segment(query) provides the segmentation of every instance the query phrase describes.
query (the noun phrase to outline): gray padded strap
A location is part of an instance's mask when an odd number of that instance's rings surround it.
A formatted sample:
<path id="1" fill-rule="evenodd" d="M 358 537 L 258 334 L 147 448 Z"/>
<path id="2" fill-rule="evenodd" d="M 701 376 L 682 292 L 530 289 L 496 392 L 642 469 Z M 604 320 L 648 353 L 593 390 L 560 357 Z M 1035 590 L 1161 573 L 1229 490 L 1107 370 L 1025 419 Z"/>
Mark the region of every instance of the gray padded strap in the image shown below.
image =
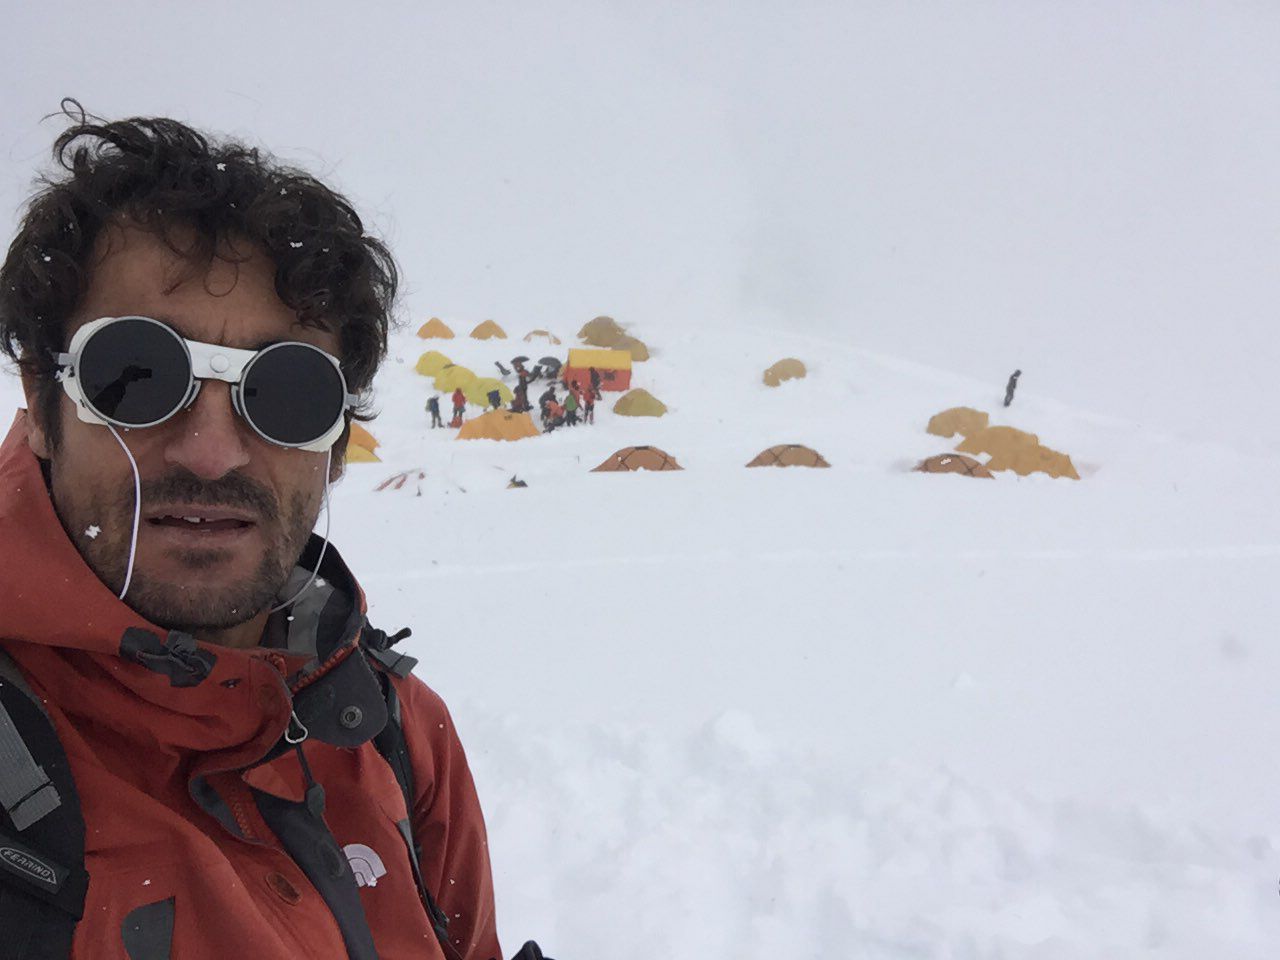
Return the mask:
<path id="1" fill-rule="evenodd" d="M 58 807 L 61 802 L 59 794 L 41 766 L 36 763 L 9 712 L 0 701 L 0 803 L 12 821 L 15 829 L 22 831 Z M 9 656 L 0 648 L 0 682 L 12 683 L 44 713 L 44 707 Z"/>

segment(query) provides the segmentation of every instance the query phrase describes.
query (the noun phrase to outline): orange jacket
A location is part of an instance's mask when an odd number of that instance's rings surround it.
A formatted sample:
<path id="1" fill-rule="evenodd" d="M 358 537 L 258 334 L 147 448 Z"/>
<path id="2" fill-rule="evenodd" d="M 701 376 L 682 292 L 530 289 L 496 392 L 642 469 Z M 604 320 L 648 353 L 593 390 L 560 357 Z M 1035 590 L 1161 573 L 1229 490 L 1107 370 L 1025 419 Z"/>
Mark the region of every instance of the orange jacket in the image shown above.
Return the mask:
<path id="1" fill-rule="evenodd" d="M 115 597 L 88 568 L 60 526 L 20 415 L 0 451 L 0 642 L 41 697 L 68 756 L 86 824 L 85 865 L 90 877 L 84 916 L 77 926 L 72 957 L 127 960 L 121 925 L 139 907 L 169 901 L 173 916 L 172 955 L 187 960 L 341 958 L 360 954 L 347 946 L 336 914 L 266 822 L 263 805 L 299 810 L 305 784 L 295 750 L 259 763 L 280 742 L 293 710 L 307 717 L 306 761 L 325 792 L 332 883 L 345 884 L 349 903 L 362 906 L 379 960 L 441 960 L 443 955 L 419 898 L 398 822 L 411 818 L 427 886 L 449 919 L 449 938 L 466 960 L 500 958 L 484 823 L 468 765 L 448 712 L 439 697 L 416 678 L 395 679 L 418 794 L 411 812 L 389 765 L 370 740 L 386 715 L 377 679 L 357 647 L 365 599 L 332 547 L 324 558 L 322 577 L 335 588 L 324 606 L 326 628 L 310 633 L 297 603 L 286 649 L 237 650 L 200 644 L 199 651 L 216 658 L 208 675 L 185 687 L 122 653 L 122 637 L 130 626 L 166 637 Z M 338 851 L 369 881 L 357 889 Z M 350 729 L 355 702 L 363 704 L 363 720 Z M 306 654 L 294 635 L 315 647 Z"/>

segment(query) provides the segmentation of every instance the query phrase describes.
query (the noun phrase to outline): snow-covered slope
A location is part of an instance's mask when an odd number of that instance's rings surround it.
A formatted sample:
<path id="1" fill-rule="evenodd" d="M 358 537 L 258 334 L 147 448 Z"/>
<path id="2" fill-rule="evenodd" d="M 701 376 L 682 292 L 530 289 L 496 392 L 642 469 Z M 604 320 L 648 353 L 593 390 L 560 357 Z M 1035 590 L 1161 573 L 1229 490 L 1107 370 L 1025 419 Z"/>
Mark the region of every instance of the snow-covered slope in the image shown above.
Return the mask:
<path id="1" fill-rule="evenodd" d="M 1276 461 L 1220 447 L 1198 447 L 1037 396 L 1026 382 L 1010 411 L 998 407 L 1003 384 L 982 384 L 833 342 L 760 330 L 638 325 L 655 354 L 634 379 L 672 407 L 664 420 L 619 418 L 600 404 L 596 424 L 517 443 L 454 441 L 451 432 L 424 430 L 428 383 L 412 371 L 418 353 L 433 346 L 478 371 L 530 349 L 519 341 L 419 341 L 405 330 L 378 385 L 380 465 L 353 465 L 334 499 L 334 535 L 364 579 L 377 620 L 417 629 L 408 644 L 459 717 L 488 807 L 506 939 L 537 935 L 564 957 L 1262 957 L 1280 938 L 1276 805 L 1276 580 L 1280 570 L 1280 522 L 1272 505 Z M 914 461 L 948 447 L 922 429 L 935 411 L 971 403 L 1075 456 L 1082 482 L 1001 475 L 994 483 L 909 473 Z M 588 471 L 619 446 L 660 445 L 686 468 L 682 473 L 596 474 Z M 809 443 L 832 462 L 831 470 L 745 470 L 743 465 L 767 445 Z M 771 391 L 759 372 L 784 355 L 806 360 L 811 376 Z M 427 476 L 397 492 L 372 490 L 393 471 L 414 467 Z M 530 486 L 508 491 L 512 474 Z"/>
<path id="2" fill-rule="evenodd" d="M 1272 505 L 1278 461 L 1225 447 L 1200 447 L 1039 396 L 1027 378 L 1011 410 L 998 409 L 1003 383 L 982 384 L 831 341 L 758 329 L 634 325 L 655 353 L 634 378 L 672 408 L 664 420 L 620 418 L 599 404 L 596 424 L 512 443 L 455 440 L 452 431 L 426 429 L 429 382 L 412 370 L 419 353 L 433 347 L 483 373 L 520 352 L 540 357 L 548 348 L 519 341 L 422 341 L 402 330 L 376 386 L 381 464 L 353 464 L 333 496 L 333 538 L 363 581 L 375 623 L 415 628 L 407 647 L 458 718 L 489 816 L 502 934 L 510 947 L 535 936 L 557 957 L 1037 958 L 1265 958 L 1280 940 L 1275 687 L 1280 521 Z M 1082 481 L 1000 475 L 994 482 L 910 473 L 914 461 L 949 447 L 923 431 L 929 415 L 956 404 L 975 405 L 1073 455 Z M 619 446 L 660 445 L 686 468 L 682 473 L 591 474 Z M 746 470 L 743 465 L 765 447 L 790 441 L 817 447 L 832 469 Z M 762 368 L 787 355 L 809 363 L 810 377 L 770 390 L 759 381 Z M 424 473 L 398 491 L 374 488 L 400 469 Z M 447 318 L 462 332 L 481 318 Z"/>

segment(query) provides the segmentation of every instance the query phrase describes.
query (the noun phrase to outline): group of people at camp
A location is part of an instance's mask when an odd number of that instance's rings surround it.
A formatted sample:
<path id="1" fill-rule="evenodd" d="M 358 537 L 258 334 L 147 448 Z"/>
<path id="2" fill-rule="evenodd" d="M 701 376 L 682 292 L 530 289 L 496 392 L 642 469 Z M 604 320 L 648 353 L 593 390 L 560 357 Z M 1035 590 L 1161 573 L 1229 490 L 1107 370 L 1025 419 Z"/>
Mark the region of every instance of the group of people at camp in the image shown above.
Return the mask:
<path id="1" fill-rule="evenodd" d="M 577 377 L 562 384 L 565 391 L 563 400 L 556 394 L 557 383 L 553 380 L 538 400 L 541 421 L 545 432 L 549 432 L 561 426 L 572 426 L 582 423 L 594 423 L 594 404 L 601 396 L 600 390 L 601 376 L 595 368 L 589 368 L 586 386 Z M 531 375 L 520 361 L 513 364 L 518 381 L 510 408 L 514 412 L 530 412 L 533 408 L 528 399 L 528 388 L 535 375 Z M 467 398 L 460 386 L 452 393 L 452 419 L 447 426 L 459 429 L 463 422 Z M 431 428 L 445 428 L 440 409 L 442 394 L 436 393 L 427 400 L 426 409 L 431 418 Z M 501 409 L 502 399 L 499 391 L 495 390 L 488 393 L 488 408 Z"/>
<path id="2" fill-rule="evenodd" d="M 549 432 L 561 426 L 574 426 L 580 423 L 594 423 L 594 407 L 596 400 L 600 398 L 598 375 L 592 370 L 594 385 L 583 386 L 577 378 L 564 385 L 565 391 L 563 403 L 556 393 L 556 384 L 552 383 L 539 398 L 540 414 L 544 432 Z"/>

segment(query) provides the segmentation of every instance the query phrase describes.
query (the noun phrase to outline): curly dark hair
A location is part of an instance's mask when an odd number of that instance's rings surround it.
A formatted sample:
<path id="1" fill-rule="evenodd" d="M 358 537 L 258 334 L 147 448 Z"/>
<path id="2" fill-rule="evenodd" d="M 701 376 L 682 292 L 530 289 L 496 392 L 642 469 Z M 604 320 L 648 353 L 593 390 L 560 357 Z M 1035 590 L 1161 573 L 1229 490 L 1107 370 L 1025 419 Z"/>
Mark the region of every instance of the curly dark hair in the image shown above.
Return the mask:
<path id="1" fill-rule="evenodd" d="M 385 354 L 398 283 L 397 266 L 385 245 L 368 234 L 349 201 L 305 172 L 281 164 L 268 154 L 231 140 L 215 140 L 178 121 L 166 118 L 135 118 L 109 122 L 85 113 L 77 101 L 63 100 L 62 112 L 70 124 L 54 143 L 53 156 L 60 175 L 42 177 L 0 271 L 0 348 L 35 380 L 38 406 L 52 445 L 60 442 L 55 352 L 66 348 L 65 325 L 87 292 L 91 256 L 103 228 L 115 224 L 136 225 L 161 237 L 173 251 L 196 265 L 234 257 L 227 245 L 241 239 L 266 252 L 275 266 L 275 291 L 305 325 L 336 331 L 341 347 L 341 365 L 351 393 L 364 394 Z M 369 419 L 367 407 L 355 411 L 355 419 Z"/>

